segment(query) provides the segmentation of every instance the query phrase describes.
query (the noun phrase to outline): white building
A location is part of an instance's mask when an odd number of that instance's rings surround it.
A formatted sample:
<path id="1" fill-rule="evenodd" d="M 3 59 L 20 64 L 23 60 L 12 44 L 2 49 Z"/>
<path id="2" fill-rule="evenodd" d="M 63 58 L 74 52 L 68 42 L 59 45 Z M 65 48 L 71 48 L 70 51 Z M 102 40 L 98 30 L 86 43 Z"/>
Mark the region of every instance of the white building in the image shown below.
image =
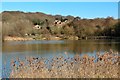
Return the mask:
<path id="1" fill-rule="evenodd" d="M 40 29 L 43 28 L 39 25 L 36 25 L 32 28 L 36 29 Z"/>

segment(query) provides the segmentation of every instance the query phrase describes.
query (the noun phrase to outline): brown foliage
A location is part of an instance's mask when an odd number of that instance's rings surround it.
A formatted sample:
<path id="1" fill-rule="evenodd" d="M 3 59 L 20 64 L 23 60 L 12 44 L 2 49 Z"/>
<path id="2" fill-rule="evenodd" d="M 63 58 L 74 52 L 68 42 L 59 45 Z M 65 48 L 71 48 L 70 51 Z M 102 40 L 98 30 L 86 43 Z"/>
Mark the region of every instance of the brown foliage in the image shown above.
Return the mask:
<path id="1" fill-rule="evenodd" d="M 107 36 L 110 36 L 110 32 L 111 28 L 114 28 L 114 26 L 117 22 L 117 20 L 111 17 L 103 18 L 87 19 L 81 19 L 80 17 L 76 17 L 76 18 L 72 16 L 68 15 L 69 16 L 54 15 L 56 16 L 50 15 L 49 15 L 42 13 L 38 12 L 34 13 L 26 13 L 18 11 L 5 11 L 3 12 L 2 12 L 3 34 L 3 36 L 24 36 L 25 33 L 29 33 L 30 34 L 34 33 L 39 34 L 46 34 L 57 35 L 55 34 L 63 35 L 61 34 L 68 35 L 75 35 L 80 37 L 96 35 L 104 35 L 105 31 L 108 31 Z M 62 20 L 64 19 L 68 19 L 69 22 L 68 22 L 60 28 L 57 28 L 60 26 L 56 26 L 55 27 L 54 22 L 56 18 L 58 18 Z M 36 21 L 36 20 L 38 21 L 37 24 L 41 25 L 38 23 L 43 22 L 42 25 L 42 30 L 34 30 L 33 27 L 35 24 L 33 21 L 33 20 Z"/>

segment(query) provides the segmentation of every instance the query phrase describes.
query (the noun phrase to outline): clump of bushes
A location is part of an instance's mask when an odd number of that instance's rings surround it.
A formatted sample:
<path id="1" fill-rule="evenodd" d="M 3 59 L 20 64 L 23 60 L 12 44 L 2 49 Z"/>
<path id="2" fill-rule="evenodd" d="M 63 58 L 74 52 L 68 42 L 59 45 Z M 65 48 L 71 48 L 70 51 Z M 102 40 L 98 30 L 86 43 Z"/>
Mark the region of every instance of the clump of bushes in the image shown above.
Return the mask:
<path id="1" fill-rule="evenodd" d="M 43 25 L 44 23 L 45 22 L 38 19 L 35 19 L 31 21 L 34 23 L 32 24 L 37 25 Z"/>

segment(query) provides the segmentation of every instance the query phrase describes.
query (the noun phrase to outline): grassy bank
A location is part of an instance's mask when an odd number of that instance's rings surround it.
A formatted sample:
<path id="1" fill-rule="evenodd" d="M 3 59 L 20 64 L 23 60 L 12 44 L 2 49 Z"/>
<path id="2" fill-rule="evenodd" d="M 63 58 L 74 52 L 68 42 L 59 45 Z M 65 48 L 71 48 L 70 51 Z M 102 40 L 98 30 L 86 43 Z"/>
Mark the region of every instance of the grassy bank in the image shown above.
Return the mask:
<path id="1" fill-rule="evenodd" d="M 27 37 L 13 37 L 8 36 L 4 37 L 3 41 L 22 41 L 33 40 L 33 38 Z"/>

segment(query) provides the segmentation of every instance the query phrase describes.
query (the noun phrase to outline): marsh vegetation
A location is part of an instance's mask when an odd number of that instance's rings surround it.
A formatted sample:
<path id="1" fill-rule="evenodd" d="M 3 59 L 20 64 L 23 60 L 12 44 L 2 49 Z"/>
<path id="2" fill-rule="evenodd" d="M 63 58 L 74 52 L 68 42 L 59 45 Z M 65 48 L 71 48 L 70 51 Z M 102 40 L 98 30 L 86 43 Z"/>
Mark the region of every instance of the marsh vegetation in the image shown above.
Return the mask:
<path id="1" fill-rule="evenodd" d="M 120 78 L 119 68 L 120 66 L 120 57 L 118 52 L 114 52 L 111 50 L 108 52 L 104 52 L 104 54 L 100 54 L 99 52 L 94 56 L 90 56 L 86 55 L 80 56 L 78 54 L 73 57 L 72 57 L 67 56 L 68 53 L 66 51 L 65 54 L 66 54 L 67 57 L 61 56 L 55 56 L 51 59 L 49 59 L 41 57 L 25 57 L 25 59 L 24 61 L 18 58 L 15 59 L 17 60 L 11 60 L 11 68 L 12 70 L 10 74 L 10 78 Z"/>

